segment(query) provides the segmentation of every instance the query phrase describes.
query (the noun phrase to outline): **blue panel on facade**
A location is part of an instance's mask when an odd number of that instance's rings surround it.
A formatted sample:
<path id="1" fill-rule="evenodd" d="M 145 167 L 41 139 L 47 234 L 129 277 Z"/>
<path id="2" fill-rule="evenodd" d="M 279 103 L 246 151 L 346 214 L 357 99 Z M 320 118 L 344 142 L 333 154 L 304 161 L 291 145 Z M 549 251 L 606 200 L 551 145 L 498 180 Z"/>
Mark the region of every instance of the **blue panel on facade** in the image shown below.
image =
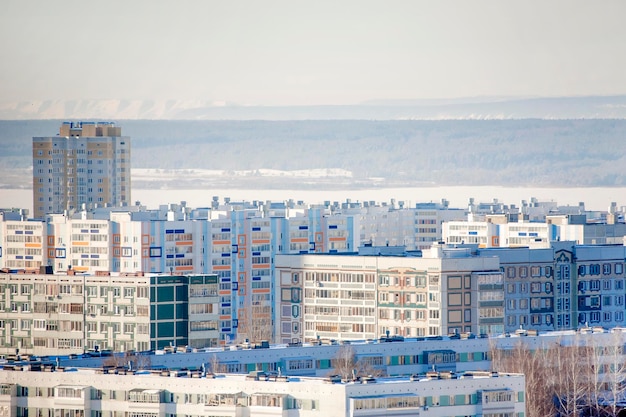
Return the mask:
<path id="1" fill-rule="evenodd" d="M 23 231 L 19 230 L 17 230 L 16 229 L 15 234 L 21 234 L 19 235 L 23 234 Z"/>
<path id="2" fill-rule="evenodd" d="M 261 254 L 261 252 L 252 252 L 252 256 L 260 256 Z"/>
<path id="3" fill-rule="evenodd" d="M 33 231 L 32 230 L 29 230 L 25 231 L 25 234 L 30 235 L 34 234 L 33 233 Z"/>
<path id="4" fill-rule="evenodd" d="M 89 255 L 87 254 L 81 254 L 81 258 L 85 259 L 83 258 L 89 258 Z"/>
<path id="5" fill-rule="evenodd" d="M 230 307 L 231 305 L 231 303 L 221 303 L 220 306 L 223 307 Z"/>
<path id="6" fill-rule="evenodd" d="M 232 284 L 232 289 L 233 291 L 237 291 L 238 289 L 238 282 L 236 281 L 235 280 Z"/>
<path id="7" fill-rule="evenodd" d="M 85 233 L 85 234 L 89 232 L 88 229 L 81 229 L 81 233 Z"/>
<path id="8" fill-rule="evenodd" d="M 259 227 L 252 227 L 252 231 L 261 231 L 261 228 Z"/>
<path id="9" fill-rule="evenodd" d="M 0 257 L 2 257 L 2 247 L 0 247 Z"/>
<path id="10" fill-rule="evenodd" d="M 93 259 L 98 259 L 99 257 L 99 255 L 97 254 L 92 254 L 91 257 Z"/>
<path id="11" fill-rule="evenodd" d="M 223 253 L 222 252 L 221 257 L 230 257 L 230 253 Z"/>
<path id="12" fill-rule="evenodd" d="M 174 258 L 174 255 L 166 255 L 166 258 L 171 259 L 169 258 Z"/>
<path id="13" fill-rule="evenodd" d="M 230 228 L 223 228 L 222 227 L 221 232 L 230 232 Z"/>
<path id="14" fill-rule="evenodd" d="M 184 229 L 175 229 L 175 233 L 180 234 L 185 233 Z"/>
<path id="15" fill-rule="evenodd" d="M 27 255 L 26 254 L 25 259 L 33 259 L 33 256 L 29 255 Z"/>
<path id="16" fill-rule="evenodd" d="M 99 233 L 99 230 L 97 229 L 91 229 L 90 232 L 93 233 L 97 233 L 95 234 Z"/>
<path id="17" fill-rule="evenodd" d="M 300 252 L 298 253 L 302 254 L 306 254 L 309 252 L 306 250 L 300 250 Z"/>
<path id="18" fill-rule="evenodd" d="M 254 276 L 253 275 L 252 280 L 256 281 L 261 280 L 261 277 L 259 276 Z"/>
<path id="19" fill-rule="evenodd" d="M 184 258 L 184 254 L 176 254 L 175 257 L 178 258 Z"/>
<path id="20" fill-rule="evenodd" d="M 299 226 L 299 230 L 308 230 L 308 226 L 306 225 L 302 225 L 304 226 Z"/>
<path id="21" fill-rule="evenodd" d="M 166 232 L 166 234 L 173 234 L 174 232 L 174 230 L 172 229 L 167 229 Z"/>
<path id="22" fill-rule="evenodd" d="M 478 234 L 477 231 L 469 231 L 468 234 L 471 235 L 476 235 Z"/>
<path id="23" fill-rule="evenodd" d="M 520 232 L 519 231 L 518 236 L 527 236 L 527 233 L 525 232 Z"/>
<path id="24" fill-rule="evenodd" d="M 332 229 L 336 229 L 339 227 L 336 225 L 329 225 L 329 227 L 327 228 Z"/>

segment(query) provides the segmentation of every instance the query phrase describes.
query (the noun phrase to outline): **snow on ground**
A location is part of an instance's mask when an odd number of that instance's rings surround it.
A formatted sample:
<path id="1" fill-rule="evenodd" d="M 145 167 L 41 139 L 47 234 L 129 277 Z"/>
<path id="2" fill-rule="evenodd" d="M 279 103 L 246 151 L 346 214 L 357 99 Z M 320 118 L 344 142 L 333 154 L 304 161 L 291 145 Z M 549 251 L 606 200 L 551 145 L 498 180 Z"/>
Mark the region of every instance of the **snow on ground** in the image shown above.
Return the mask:
<path id="1" fill-rule="evenodd" d="M 131 170 L 133 180 L 145 180 L 143 181 L 170 179 L 178 177 L 193 178 L 222 177 L 226 176 L 231 177 L 248 177 L 252 176 L 261 177 L 323 178 L 333 177 L 342 178 L 353 178 L 352 172 L 343 169 L 335 168 L 327 168 L 317 169 L 288 171 L 267 169 L 247 170 L 232 171 L 222 170 L 188 169 L 151 169 L 135 168 Z"/>

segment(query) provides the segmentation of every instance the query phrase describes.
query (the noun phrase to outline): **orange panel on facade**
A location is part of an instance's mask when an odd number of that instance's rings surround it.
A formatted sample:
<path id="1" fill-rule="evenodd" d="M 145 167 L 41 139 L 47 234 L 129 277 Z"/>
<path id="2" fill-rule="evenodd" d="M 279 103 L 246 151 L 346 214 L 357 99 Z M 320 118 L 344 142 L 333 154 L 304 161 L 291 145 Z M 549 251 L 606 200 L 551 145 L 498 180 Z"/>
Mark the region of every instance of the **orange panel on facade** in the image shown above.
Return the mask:
<path id="1" fill-rule="evenodd" d="M 229 265 L 217 265 L 212 267 L 213 270 L 230 270 L 231 268 L 231 266 Z"/>
<path id="2" fill-rule="evenodd" d="M 306 238 L 294 238 L 289 240 L 291 241 L 289 242 L 296 243 L 307 243 L 308 241 L 308 239 Z"/>
<path id="3" fill-rule="evenodd" d="M 174 268 L 176 269 L 174 270 L 179 271 L 191 271 L 193 270 L 193 266 L 178 266 Z"/>
<path id="4" fill-rule="evenodd" d="M 28 248 L 41 248 L 41 244 L 39 243 L 25 243 L 25 247 Z"/>

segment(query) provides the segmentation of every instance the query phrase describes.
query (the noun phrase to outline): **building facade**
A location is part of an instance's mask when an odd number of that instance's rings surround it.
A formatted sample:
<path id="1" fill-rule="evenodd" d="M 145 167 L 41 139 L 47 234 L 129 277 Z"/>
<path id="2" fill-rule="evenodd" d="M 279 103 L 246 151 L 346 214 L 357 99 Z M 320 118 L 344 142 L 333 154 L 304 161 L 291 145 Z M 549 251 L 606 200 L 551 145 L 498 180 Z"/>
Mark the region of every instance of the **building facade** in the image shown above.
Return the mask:
<path id="1" fill-rule="evenodd" d="M 315 378 L 266 376 L 262 374 L 206 377 L 203 373 L 130 371 L 116 374 L 88 369 L 75 369 L 71 372 L 54 371 L 46 372 L 32 370 L 19 372 L 4 370 L 0 371 L 0 414 L 22 417 L 29 415 L 87 417 L 165 417 L 183 415 L 201 415 L 242 417 L 258 415 L 269 416 L 320 416 L 337 417 L 426 415 L 435 417 L 456 415 L 471 416 L 504 416 L 525 417 L 525 377 L 520 374 L 465 373 L 460 375 L 437 373 L 409 378 L 380 379 L 368 378 L 347 382 Z"/>
<path id="2" fill-rule="evenodd" d="M 121 129 L 112 123 L 94 122 L 63 122 L 57 136 L 33 138 L 33 191 L 34 217 L 41 219 L 45 214 L 79 210 L 83 204 L 90 207 L 108 205 L 119 206 L 126 205 L 130 202 L 131 189 L 130 154 L 131 146 L 129 137 L 121 135 Z"/>
<path id="3" fill-rule="evenodd" d="M 468 248 L 456 249 L 436 245 L 422 256 L 375 255 L 371 256 L 345 255 L 277 255 L 275 263 L 276 278 L 275 297 L 278 311 L 275 317 L 275 339 L 283 343 L 315 340 L 319 338 L 334 339 L 375 339 L 382 335 L 409 337 L 438 336 L 456 333 L 495 334 L 504 332 L 504 283 L 497 256 L 473 256 Z"/>
<path id="4" fill-rule="evenodd" d="M 142 274 L 116 274 L 101 273 L 96 275 L 0 274 L 0 337 L 0 354 L 13 354 L 17 353 L 41 355 L 76 354 L 97 350 L 109 350 L 120 352 L 129 350 L 144 351 L 164 348 L 170 346 L 185 346 L 198 347 L 217 346 L 225 338 L 220 326 L 218 278 L 214 275 L 164 275 L 147 277 Z"/>

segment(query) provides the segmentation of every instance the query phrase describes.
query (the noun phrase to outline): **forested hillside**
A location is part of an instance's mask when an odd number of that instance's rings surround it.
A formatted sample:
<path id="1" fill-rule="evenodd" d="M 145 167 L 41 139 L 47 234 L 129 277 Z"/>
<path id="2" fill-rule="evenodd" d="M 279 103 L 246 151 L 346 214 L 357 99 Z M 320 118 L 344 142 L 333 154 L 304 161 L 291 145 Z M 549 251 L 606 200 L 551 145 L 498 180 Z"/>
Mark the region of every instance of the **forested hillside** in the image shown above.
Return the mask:
<path id="1" fill-rule="evenodd" d="M 132 137 L 132 168 L 243 170 L 267 169 L 298 170 L 322 168 L 341 168 L 352 172 L 355 179 L 381 177 L 394 184 L 429 183 L 441 185 L 606 186 L 622 186 L 626 184 L 626 120 L 530 120 L 464 121 L 148 121 L 125 120 L 117 122 L 123 134 Z M 31 136 L 56 134 L 60 121 L 0 121 L 0 168 L 6 170 L 31 167 Z"/>

